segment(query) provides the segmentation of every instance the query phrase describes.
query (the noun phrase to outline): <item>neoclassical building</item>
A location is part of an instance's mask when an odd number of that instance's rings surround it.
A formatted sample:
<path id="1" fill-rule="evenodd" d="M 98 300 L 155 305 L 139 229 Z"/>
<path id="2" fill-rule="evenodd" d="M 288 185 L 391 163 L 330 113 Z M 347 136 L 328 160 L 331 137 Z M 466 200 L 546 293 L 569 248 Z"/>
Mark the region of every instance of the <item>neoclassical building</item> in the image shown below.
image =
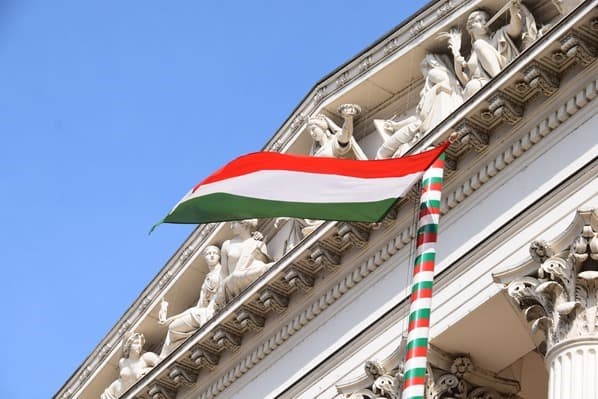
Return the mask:
<path id="1" fill-rule="evenodd" d="M 417 153 L 456 134 L 459 140 L 447 149 L 437 251 L 426 382 L 426 398 L 594 399 L 598 397 L 598 122 L 596 116 L 598 88 L 598 1 L 554 0 L 440 0 L 434 2 L 316 84 L 264 148 L 270 151 L 363 159 L 389 158 Z M 291 398 L 351 399 L 400 398 L 402 388 L 419 197 L 416 187 L 377 224 L 287 219 L 200 224 L 56 395 L 56 399 L 134 399 Z"/>

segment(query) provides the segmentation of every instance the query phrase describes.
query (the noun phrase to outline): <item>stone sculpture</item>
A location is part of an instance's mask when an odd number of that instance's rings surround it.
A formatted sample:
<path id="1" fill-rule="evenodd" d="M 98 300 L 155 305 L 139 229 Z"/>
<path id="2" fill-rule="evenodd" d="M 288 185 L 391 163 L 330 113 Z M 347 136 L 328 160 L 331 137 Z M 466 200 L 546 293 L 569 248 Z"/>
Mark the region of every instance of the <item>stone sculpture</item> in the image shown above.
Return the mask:
<path id="1" fill-rule="evenodd" d="M 314 141 L 314 144 L 310 152 L 312 156 L 357 159 L 368 159 L 359 146 L 353 136 L 353 125 L 354 119 L 361 111 L 360 106 L 353 104 L 343 104 L 338 109 L 339 113 L 343 116 L 344 120 L 342 128 L 325 115 L 320 114 L 309 119 L 307 124 L 310 134 Z"/>
<path id="2" fill-rule="evenodd" d="M 361 108 L 355 104 L 344 104 L 339 107 L 338 112 L 343 116 L 344 120 L 342 128 L 329 118 L 321 113 L 309 119 L 307 125 L 310 135 L 314 141 L 310 151 L 310 155 L 318 157 L 327 157 L 366 160 L 367 157 L 354 138 L 353 133 L 354 118 L 361 112 Z M 285 252 L 287 252 L 295 246 L 305 237 L 310 234 L 324 222 L 320 220 L 304 219 L 293 219 L 291 229 L 288 238 L 285 242 Z M 275 228 L 281 226 L 283 222 L 290 218 L 284 217 L 276 218 Z"/>
<path id="3" fill-rule="evenodd" d="M 119 362 L 119 378 L 111 383 L 100 396 L 100 399 L 117 399 L 124 393 L 137 381 L 150 371 L 158 363 L 158 356 L 152 352 L 142 352 L 145 341 L 144 335 L 140 333 L 127 333 L 123 339 L 122 352 L 122 356 Z"/>
<path id="4" fill-rule="evenodd" d="M 220 249 L 216 246 L 211 245 L 205 248 L 203 254 L 209 269 L 201 288 L 199 301 L 197 305 L 188 309 L 183 312 L 169 318 L 166 317 L 168 303 L 163 301 L 159 316 L 159 323 L 168 326 L 168 331 L 160 355 L 161 358 L 165 357 L 209 320 L 213 315 L 215 311 L 215 307 L 214 298 L 217 291 L 222 282 L 220 258 Z"/>
<path id="5" fill-rule="evenodd" d="M 538 34 L 535 19 L 529 10 L 518 0 L 510 0 L 492 19 L 486 10 L 475 10 L 467 17 L 466 29 L 471 38 L 472 45 L 471 54 L 467 60 L 460 54 L 461 32 L 455 29 L 443 35 L 449 39 L 449 47 L 453 53 L 456 75 L 464 86 L 464 98 L 468 99 L 485 85 L 490 79 L 494 77 L 512 60 L 519 54 L 519 49 L 525 49 L 537 38 Z M 490 31 L 490 25 L 501 15 L 508 10 L 510 17 L 509 24 L 501 27 L 494 32 Z"/>
<path id="6" fill-rule="evenodd" d="M 386 139 L 377 152 L 376 159 L 386 159 L 399 157 L 403 155 L 419 137 L 432 129 L 463 103 L 462 90 L 460 84 L 450 66 L 450 61 L 447 56 L 436 54 L 427 54 L 420 64 L 421 71 L 424 78 L 424 86 L 420 92 L 420 100 L 416 109 L 416 115 L 398 121 L 390 120 L 375 120 L 374 123 L 379 133 Z"/>
<path id="7" fill-rule="evenodd" d="M 249 219 L 247 220 L 230 222 L 230 227 L 233 233 L 233 238 L 224 242 L 221 251 L 221 282 L 214 296 L 216 309 L 222 308 L 225 304 L 229 302 L 269 269 L 273 262 L 267 252 L 266 244 L 261 240 L 261 234 L 256 234 L 255 231 L 257 227 L 257 219 Z"/>

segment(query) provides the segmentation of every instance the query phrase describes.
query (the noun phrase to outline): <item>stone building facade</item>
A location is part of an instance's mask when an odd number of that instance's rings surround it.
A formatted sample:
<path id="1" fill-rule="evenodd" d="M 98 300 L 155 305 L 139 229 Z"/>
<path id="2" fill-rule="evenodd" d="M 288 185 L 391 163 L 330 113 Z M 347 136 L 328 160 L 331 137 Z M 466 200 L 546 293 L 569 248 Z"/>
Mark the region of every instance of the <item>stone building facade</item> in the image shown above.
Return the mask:
<path id="1" fill-rule="evenodd" d="M 598 394 L 598 121 L 596 117 L 598 82 L 598 1 L 563 1 L 437 0 L 319 82 L 264 148 L 271 151 L 319 155 L 350 126 L 349 157 L 374 159 L 416 153 L 457 134 L 459 140 L 447 150 L 434 290 L 426 395 L 430 399 L 452 398 L 595 399 Z M 201 225 L 195 230 L 55 397 L 61 399 L 81 398 L 174 399 L 249 398 L 391 399 L 400 398 L 408 314 L 418 196 L 416 190 L 397 204 L 380 224 L 282 219 L 245 223 L 243 228 L 224 223 Z M 262 248 L 264 271 L 250 284 L 218 305 L 210 302 L 219 285 L 218 260 L 210 259 L 207 248 L 234 244 L 247 228 L 246 241 Z"/>

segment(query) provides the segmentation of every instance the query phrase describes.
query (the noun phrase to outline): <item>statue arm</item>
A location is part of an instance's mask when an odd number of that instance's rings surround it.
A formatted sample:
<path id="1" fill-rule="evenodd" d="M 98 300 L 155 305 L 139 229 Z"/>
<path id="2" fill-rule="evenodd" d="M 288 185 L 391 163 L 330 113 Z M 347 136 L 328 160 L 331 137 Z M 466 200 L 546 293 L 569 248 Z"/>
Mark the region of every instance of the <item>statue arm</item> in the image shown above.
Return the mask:
<path id="1" fill-rule="evenodd" d="M 221 267 L 220 271 L 221 281 L 223 280 L 230 274 L 228 256 L 228 247 L 229 243 L 227 239 L 222 245 L 221 252 L 221 260 L 220 258 Z"/>
<path id="2" fill-rule="evenodd" d="M 469 78 L 465 72 L 466 62 L 463 56 L 459 55 L 454 57 L 454 64 L 455 74 L 463 86 L 465 86 L 470 79 Z"/>
<path id="3" fill-rule="evenodd" d="M 453 87 L 451 87 L 450 80 L 448 73 L 438 68 L 428 74 L 430 80 L 433 84 L 433 89 L 435 90 L 434 95 L 442 92 L 450 93 L 449 94 L 453 91 Z"/>
<path id="4" fill-rule="evenodd" d="M 145 363 L 147 367 L 153 367 L 158 363 L 159 359 L 159 358 L 155 353 L 151 352 L 147 352 L 142 355 L 142 358 Z"/>
<path id="5" fill-rule="evenodd" d="M 506 33 L 512 38 L 517 38 L 521 35 L 522 31 L 522 21 L 521 0 L 510 0 L 510 5 L 509 10 L 510 16 L 510 20 L 509 24 L 506 29 Z"/>
<path id="6" fill-rule="evenodd" d="M 353 120 L 352 116 L 345 117 L 343 127 L 339 127 L 336 123 L 326 116 L 324 116 L 329 129 L 333 134 L 336 140 L 341 147 L 346 147 L 349 143 L 353 133 Z"/>
<path id="7" fill-rule="evenodd" d="M 206 298 L 207 292 L 207 290 L 203 287 L 203 283 L 202 286 L 200 290 L 200 296 L 197 305 L 199 307 L 203 307 L 207 306 L 208 302 Z M 205 284 L 205 279 L 204 282 Z"/>

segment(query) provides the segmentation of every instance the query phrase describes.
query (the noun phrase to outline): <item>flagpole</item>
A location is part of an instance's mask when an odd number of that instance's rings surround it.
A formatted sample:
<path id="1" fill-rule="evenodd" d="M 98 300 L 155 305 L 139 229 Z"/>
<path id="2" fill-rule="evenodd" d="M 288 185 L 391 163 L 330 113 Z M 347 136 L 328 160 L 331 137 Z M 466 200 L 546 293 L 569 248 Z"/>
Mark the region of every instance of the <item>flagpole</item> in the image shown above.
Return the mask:
<path id="1" fill-rule="evenodd" d="M 444 152 L 424 174 L 422 180 L 418 227 L 416 238 L 416 255 L 414 263 L 413 281 L 409 314 L 409 322 L 402 391 L 402 399 L 425 399 L 425 385 L 432 291 L 436 253 L 436 245 L 440 210 L 441 192 L 443 180 L 444 158 Z"/>

